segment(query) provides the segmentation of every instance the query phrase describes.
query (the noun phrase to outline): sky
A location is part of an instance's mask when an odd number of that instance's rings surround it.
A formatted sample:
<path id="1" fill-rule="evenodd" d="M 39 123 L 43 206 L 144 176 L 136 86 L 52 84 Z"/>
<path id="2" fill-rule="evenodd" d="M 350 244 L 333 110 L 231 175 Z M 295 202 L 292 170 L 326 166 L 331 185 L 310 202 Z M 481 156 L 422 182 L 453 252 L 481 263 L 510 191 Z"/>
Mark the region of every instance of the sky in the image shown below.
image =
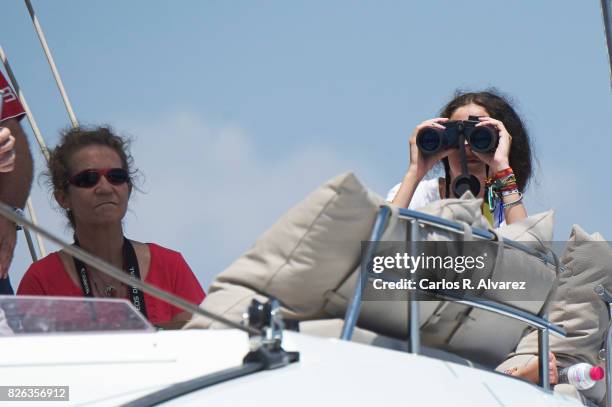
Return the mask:
<path id="1" fill-rule="evenodd" d="M 556 209 L 555 240 L 566 240 L 574 223 L 589 231 L 612 237 L 609 121 L 612 105 L 609 70 L 599 1 L 403 1 L 223 1 L 103 0 L 81 1 L 32 1 L 81 125 L 111 124 L 119 133 L 133 138 L 132 152 L 142 175 L 125 220 L 126 235 L 134 240 L 154 242 L 181 252 L 205 287 L 285 212 L 323 182 L 343 172 L 353 170 L 366 186 L 382 195 L 402 178 L 408 166 L 408 140 L 414 126 L 436 115 L 457 89 L 479 90 L 493 86 L 511 96 L 531 135 L 537 161 L 534 179 L 524 198 L 529 214 Z M 70 124 L 23 1 L 3 2 L 0 40 L 49 147 L 57 143 L 60 131 Z M 36 156 L 36 177 L 31 196 L 40 224 L 70 241 L 71 235 L 41 175 L 45 163 L 32 136 L 29 141 Z M 31 261 L 21 233 L 10 273 L 15 288 Z"/>

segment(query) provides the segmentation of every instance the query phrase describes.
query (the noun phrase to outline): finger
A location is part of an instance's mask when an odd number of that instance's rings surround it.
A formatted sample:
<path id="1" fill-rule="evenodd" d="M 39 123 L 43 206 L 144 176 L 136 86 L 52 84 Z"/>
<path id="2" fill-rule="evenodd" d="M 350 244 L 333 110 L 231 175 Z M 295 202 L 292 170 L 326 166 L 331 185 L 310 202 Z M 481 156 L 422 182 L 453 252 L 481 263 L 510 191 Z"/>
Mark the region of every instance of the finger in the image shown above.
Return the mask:
<path id="1" fill-rule="evenodd" d="M 418 125 L 417 128 L 432 127 L 430 126 L 438 125 L 441 123 L 447 122 L 450 119 L 446 118 L 433 118 L 435 119 L 430 119 L 423 122 Z"/>
<path id="2" fill-rule="evenodd" d="M 487 117 L 485 118 L 479 118 L 480 122 L 475 125 L 476 127 L 483 126 L 491 126 L 497 129 L 498 131 L 503 132 L 507 132 L 507 131 L 502 121 L 495 119 Z"/>
<path id="3" fill-rule="evenodd" d="M 483 116 L 478 118 L 480 122 L 494 122 L 503 123 L 500 120 L 492 118 L 492 117 L 487 116 Z"/>
<path id="4" fill-rule="evenodd" d="M 14 168 L 15 161 L 16 157 L 16 153 L 13 151 L 9 153 L 5 153 L 4 156 L 0 156 L 0 172 L 11 172 Z"/>
<path id="5" fill-rule="evenodd" d="M 501 123 L 501 121 L 497 119 L 492 118 L 492 117 L 485 116 L 483 117 L 479 117 L 479 119 L 480 123 L 487 122 L 492 122 Z"/>
<path id="6" fill-rule="evenodd" d="M 0 154 L 13 150 L 15 145 L 15 138 L 11 135 L 10 134 L 8 138 L 4 143 L 0 143 Z"/>
<path id="7" fill-rule="evenodd" d="M 11 135 L 10 129 L 9 129 L 6 127 L 0 127 L 0 144 L 4 143 L 6 139 L 8 139 Z"/>
<path id="8" fill-rule="evenodd" d="M 503 123 L 494 119 L 490 119 L 488 120 L 483 120 L 478 123 L 475 125 L 476 127 L 485 126 L 491 126 L 497 128 L 503 126 Z"/>

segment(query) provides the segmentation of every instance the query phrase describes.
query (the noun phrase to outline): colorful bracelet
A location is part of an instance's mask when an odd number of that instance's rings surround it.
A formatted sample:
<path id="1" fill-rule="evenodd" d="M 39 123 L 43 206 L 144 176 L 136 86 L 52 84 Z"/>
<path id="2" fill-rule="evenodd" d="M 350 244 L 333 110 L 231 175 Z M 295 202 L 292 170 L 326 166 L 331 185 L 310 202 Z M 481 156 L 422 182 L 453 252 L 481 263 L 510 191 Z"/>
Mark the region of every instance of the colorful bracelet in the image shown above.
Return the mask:
<path id="1" fill-rule="evenodd" d="M 519 194 L 520 192 L 518 188 L 515 188 L 507 190 L 502 190 L 501 192 L 501 196 L 503 197 L 515 194 Z"/>
<path id="2" fill-rule="evenodd" d="M 518 187 L 517 183 L 512 183 L 503 187 L 498 190 L 498 193 L 515 190 L 519 188 Z"/>
<path id="3" fill-rule="evenodd" d="M 500 186 L 503 187 L 517 182 L 515 177 L 514 174 L 511 174 L 505 177 L 496 179 L 494 182 L 495 183 Z"/>
<path id="4" fill-rule="evenodd" d="M 521 203 L 523 199 L 523 196 L 521 192 L 518 192 L 519 196 L 520 197 L 513 201 L 508 203 L 503 203 L 502 201 L 502 208 L 505 209 L 515 206 Z"/>
<path id="5" fill-rule="evenodd" d="M 493 178 L 495 178 L 495 179 L 504 177 L 508 175 L 513 174 L 513 171 L 511 167 L 509 167 L 505 169 L 497 172 L 494 174 Z"/>

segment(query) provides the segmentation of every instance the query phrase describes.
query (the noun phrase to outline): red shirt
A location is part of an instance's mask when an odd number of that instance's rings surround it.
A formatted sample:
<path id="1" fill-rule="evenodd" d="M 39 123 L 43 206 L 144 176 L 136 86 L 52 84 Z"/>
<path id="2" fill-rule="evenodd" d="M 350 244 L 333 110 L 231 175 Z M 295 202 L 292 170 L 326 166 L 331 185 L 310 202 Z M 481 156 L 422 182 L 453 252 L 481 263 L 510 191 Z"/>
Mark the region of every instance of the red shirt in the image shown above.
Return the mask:
<path id="1" fill-rule="evenodd" d="M 157 287 L 181 297 L 194 304 L 198 305 L 205 299 L 205 294 L 197 279 L 180 253 L 171 250 L 152 243 L 147 243 L 151 255 L 149 271 L 144 281 Z M 21 280 L 17 291 L 17 295 L 69 296 L 80 297 L 84 296 L 82 288 L 74 283 L 66 271 L 58 253 L 54 252 L 31 265 Z M 144 299 L 148 318 L 151 323 L 156 324 L 171 321 L 174 316 L 183 311 L 178 308 L 163 301 L 144 293 Z"/>
<path id="2" fill-rule="evenodd" d="M 6 120 L 12 118 L 16 118 L 19 120 L 26 114 L 17 96 L 4 77 L 0 71 L 0 89 L 4 92 L 2 101 L 3 105 L 1 110 L 0 121 Z"/>

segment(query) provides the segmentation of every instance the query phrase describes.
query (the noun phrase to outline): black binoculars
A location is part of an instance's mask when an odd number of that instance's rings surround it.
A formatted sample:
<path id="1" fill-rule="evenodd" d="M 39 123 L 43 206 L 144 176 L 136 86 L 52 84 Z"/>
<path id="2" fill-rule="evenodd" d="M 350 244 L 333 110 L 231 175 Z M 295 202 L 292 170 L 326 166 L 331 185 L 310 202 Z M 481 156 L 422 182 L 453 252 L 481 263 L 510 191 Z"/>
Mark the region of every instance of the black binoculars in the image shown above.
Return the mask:
<path id="1" fill-rule="evenodd" d="M 496 150 L 499 140 L 499 134 L 497 130 L 488 126 L 475 126 L 480 122 L 476 116 L 469 116 L 468 120 L 449 121 L 445 123 L 440 123 L 446 128 L 444 130 L 432 127 L 423 128 L 418 132 L 416 142 L 418 147 L 423 154 L 431 155 L 443 150 L 451 148 L 459 148 L 459 142 L 460 136 L 462 133 L 473 151 L 481 153 L 488 153 Z"/>

